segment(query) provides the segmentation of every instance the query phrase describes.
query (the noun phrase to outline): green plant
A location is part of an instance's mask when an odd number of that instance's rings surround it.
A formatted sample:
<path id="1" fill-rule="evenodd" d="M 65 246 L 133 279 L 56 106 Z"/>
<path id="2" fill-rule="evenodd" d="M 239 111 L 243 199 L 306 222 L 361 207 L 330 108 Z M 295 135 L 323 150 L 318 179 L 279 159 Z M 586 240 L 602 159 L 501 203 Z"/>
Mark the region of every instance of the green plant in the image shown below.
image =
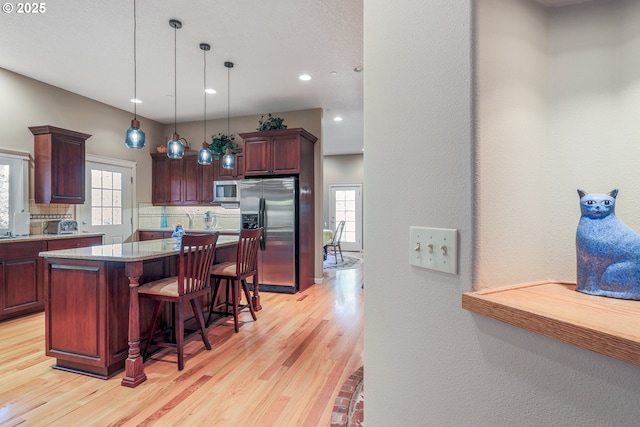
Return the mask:
<path id="1" fill-rule="evenodd" d="M 233 134 L 228 135 L 221 133 L 216 134 L 218 135 L 213 135 L 211 144 L 209 144 L 208 148 L 212 153 L 215 160 L 219 160 L 220 156 L 224 155 L 227 149 L 230 149 L 234 154 L 237 147 L 234 142 L 235 138 Z"/>
<path id="2" fill-rule="evenodd" d="M 268 117 L 265 121 L 263 116 L 260 117 L 258 131 L 263 131 L 274 130 L 287 129 L 287 126 L 282 124 L 284 119 L 278 117 L 274 117 L 269 112 Z"/>

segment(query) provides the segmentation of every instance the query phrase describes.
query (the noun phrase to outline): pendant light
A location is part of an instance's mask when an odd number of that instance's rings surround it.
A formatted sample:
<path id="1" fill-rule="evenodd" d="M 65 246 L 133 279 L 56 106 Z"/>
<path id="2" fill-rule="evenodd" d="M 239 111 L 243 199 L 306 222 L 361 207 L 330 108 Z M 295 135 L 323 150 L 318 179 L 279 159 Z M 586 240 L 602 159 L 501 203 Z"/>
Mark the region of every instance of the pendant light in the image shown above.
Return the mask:
<path id="1" fill-rule="evenodd" d="M 200 43 L 200 49 L 203 50 L 204 76 L 203 84 L 204 102 L 204 118 L 203 116 L 204 138 L 203 147 L 199 150 L 198 155 L 198 163 L 202 165 L 212 165 L 213 156 L 212 152 L 208 149 L 208 145 L 206 141 L 207 138 L 206 125 L 207 116 L 206 111 L 206 99 L 207 95 L 206 90 L 207 87 L 206 82 L 206 52 L 210 50 L 210 45 L 205 43 Z"/>
<path id="2" fill-rule="evenodd" d="M 140 127 L 140 123 L 137 119 L 137 110 L 136 105 L 140 102 L 137 98 L 137 68 L 136 45 L 136 1 L 134 0 L 133 5 L 134 24 L 133 39 L 134 67 L 134 99 L 130 100 L 134 103 L 134 118 L 131 122 L 131 127 L 127 129 L 125 139 L 125 144 L 128 149 L 143 149 L 145 145 L 145 133 Z"/>
<path id="3" fill-rule="evenodd" d="M 235 166 L 235 157 L 231 150 L 228 148 L 222 158 L 222 165 L 223 169 L 233 169 Z M 224 62 L 224 66 L 228 68 L 228 103 L 227 126 L 227 135 L 230 135 L 230 82 L 230 69 L 234 67 L 234 63 L 228 61 Z"/>
<path id="4" fill-rule="evenodd" d="M 177 29 L 181 29 L 182 25 L 180 21 L 173 19 L 169 21 L 170 26 L 174 29 L 174 132 L 171 139 L 167 144 L 167 156 L 172 159 L 182 159 L 184 155 L 184 146 L 177 132 Z"/>

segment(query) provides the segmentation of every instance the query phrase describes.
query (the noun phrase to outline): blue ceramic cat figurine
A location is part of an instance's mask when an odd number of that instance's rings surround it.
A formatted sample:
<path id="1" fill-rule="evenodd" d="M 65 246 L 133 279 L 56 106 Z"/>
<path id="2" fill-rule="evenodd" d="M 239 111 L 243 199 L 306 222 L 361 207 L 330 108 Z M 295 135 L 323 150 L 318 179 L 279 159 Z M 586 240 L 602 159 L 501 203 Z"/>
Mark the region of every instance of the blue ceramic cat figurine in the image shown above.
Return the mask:
<path id="1" fill-rule="evenodd" d="M 605 194 L 587 193 L 579 189 L 581 215 L 576 234 L 577 266 L 577 285 L 576 290 L 588 294 L 624 299 L 640 300 L 640 235 L 615 216 L 615 203 L 618 189 Z"/>

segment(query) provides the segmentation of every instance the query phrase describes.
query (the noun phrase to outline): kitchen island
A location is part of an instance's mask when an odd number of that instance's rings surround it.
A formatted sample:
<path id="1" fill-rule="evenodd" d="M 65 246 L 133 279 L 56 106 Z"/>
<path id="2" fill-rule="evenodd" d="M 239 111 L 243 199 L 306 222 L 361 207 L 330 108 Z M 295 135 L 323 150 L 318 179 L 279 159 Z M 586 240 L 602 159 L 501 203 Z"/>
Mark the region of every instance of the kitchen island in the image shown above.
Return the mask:
<path id="1" fill-rule="evenodd" d="M 84 374 L 106 379 L 125 369 L 122 385 L 135 387 L 146 380 L 140 349 L 140 335 L 145 333 L 153 308 L 152 302 L 138 300 L 138 286 L 147 282 L 176 274 L 180 240 L 166 239 L 106 245 L 83 248 L 40 252 L 40 256 L 44 259 L 42 271 L 45 289 L 45 333 L 46 355 L 57 358 L 55 368 Z M 237 245 L 238 236 L 220 236 L 217 245 L 222 254 Z"/>

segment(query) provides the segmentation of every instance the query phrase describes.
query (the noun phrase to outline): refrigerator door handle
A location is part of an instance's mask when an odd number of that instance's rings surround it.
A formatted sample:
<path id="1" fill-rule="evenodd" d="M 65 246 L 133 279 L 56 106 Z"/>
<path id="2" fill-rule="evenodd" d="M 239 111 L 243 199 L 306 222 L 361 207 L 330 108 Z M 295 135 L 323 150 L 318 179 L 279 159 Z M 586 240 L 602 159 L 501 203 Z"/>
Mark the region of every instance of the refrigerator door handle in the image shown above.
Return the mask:
<path id="1" fill-rule="evenodd" d="M 260 198 L 259 205 L 259 227 L 263 228 L 262 236 L 260 242 L 260 248 L 262 251 L 266 250 L 266 240 L 267 236 L 266 229 L 266 201 L 264 198 Z"/>

